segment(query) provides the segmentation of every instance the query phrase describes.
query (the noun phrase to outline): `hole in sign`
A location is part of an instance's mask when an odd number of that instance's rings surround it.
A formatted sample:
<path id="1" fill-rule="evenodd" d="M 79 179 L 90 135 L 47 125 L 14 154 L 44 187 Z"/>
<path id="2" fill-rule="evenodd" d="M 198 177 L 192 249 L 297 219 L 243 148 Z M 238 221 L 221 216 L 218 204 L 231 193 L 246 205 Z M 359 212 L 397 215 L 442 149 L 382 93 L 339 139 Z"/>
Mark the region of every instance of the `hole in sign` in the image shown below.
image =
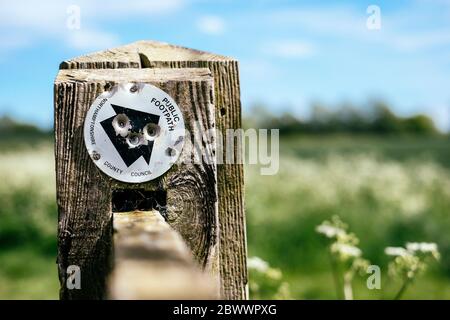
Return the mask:
<path id="1" fill-rule="evenodd" d="M 153 191 L 149 191 L 141 189 L 120 189 L 116 190 L 113 190 L 112 197 L 112 212 L 128 212 L 138 210 L 142 211 L 157 210 L 165 217 L 166 213 L 167 197 L 167 193 L 163 190 Z"/>

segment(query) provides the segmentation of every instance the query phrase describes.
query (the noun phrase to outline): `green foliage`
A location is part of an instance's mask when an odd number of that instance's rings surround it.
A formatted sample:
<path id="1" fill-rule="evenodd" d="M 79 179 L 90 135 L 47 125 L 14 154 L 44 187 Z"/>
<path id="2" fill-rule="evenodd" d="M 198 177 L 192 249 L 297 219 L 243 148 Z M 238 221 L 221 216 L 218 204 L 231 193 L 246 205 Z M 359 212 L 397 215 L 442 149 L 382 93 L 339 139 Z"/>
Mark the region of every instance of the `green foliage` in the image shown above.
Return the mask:
<path id="1" fill-rule="evenodd" d="M 31 124 L 18 122 L 7 116 L 2 116 L 0 119 L 0 133 L 3 139 L 5 135 L 11 137 L 17 135 L 23 138 L 25 137 L 40 136 L 46 136 L 50 135 L 50 131 L 45 131 Z"/>
<path id="2" fill-rule="evenodd" d="M 52 146 L 48 145 L 35 148 L 16 151 L 2 149 L 0 156 L 0 197 L 1 201 L 0 212 L 0 284 L 0 298 L 39 298 L 43 299 L 52 298 L 57 298 L 58 283 L 55 260 L 56 254 L 56 235 L 57 221 L 55 191 L 55 183 Z"/>
<path id="3" fill-rule="evenodd" d="M 44 145 L 48 145 L 49 141 L 51 141 L 53 134 L 51 131 L 43 130 L 31 124 L 18 122 L 7 116 L 2 116 L 0 119 L 0 150 L 4 151 L 9 150 L 16 150 L 23 149 L 38 148 Z"/>
<path id="4" fill-rule="evenodd" d="M 2 248 L 9 248 L 30 243 L 49 253 L 55 253 L 56 210 L 54 173 L 52 149 L 48 146 L 31 152 L 22 152 L 4 153 L 0 155 L 0 181 L 4 181 L 0 186 L 0 197 L 2 201 L 0 208 L 0 243 Z"/>
<path id="5" fill-rule="evenodd" d="M 352 105 L 344 104 L 336 108 L 332 109 L 317 104 L 312 106 L 312 111 L 311 116 L 307 119 L 301 119 L 290 113 L 286 112 L 276 115 L 272 114 L 260 105 L 253 107 L 246 122 L 253 127 L 273 129 L 280 129 L 281 135 L 312 134 L 337 133 L 365 133 L 385 135 L 392 134 L 437 135 L 441 134 L 436 128 L 432 119 L 425 115 L 416 115 L 408 117 L 400 117 L 394 114 L 386 104 L 379 102 L 374 102 L 363 108 L 358 108 Z"/>
<path id="6" fill-rule="evenodd" d="M 58 282 L 57 267 L 55 261 L 55 255 L 47 255 L 34 248 L 32 244 L 25 242 L 22 246 L 18 246 L 14 248 L 4 249 L 0 250 L 0 300 L 5 299 L 58 299 L 59 281 Z"/>
<path id="7" fill-rule="evenodd" d="M 429 134 L 434 134 L 436 133 L 436 129 L 433 121 L 428 117 L 424 115 L 417 115 L 411 117 L 404 120 L 404 122 L 403 126 L 404 126 L 403 130 L 407 132 L 413 132 L 415 133 L 424 135 Z"/>

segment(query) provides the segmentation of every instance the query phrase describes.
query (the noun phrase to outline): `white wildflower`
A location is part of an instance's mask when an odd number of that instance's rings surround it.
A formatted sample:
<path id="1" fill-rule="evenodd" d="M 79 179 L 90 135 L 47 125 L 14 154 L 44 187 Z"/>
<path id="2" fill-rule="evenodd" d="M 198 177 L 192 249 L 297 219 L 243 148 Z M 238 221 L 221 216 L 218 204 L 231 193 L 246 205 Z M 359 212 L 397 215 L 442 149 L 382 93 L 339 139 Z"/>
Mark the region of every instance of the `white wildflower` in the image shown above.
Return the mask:
<path id="1" fill-rule="evenodd" d="M 265 273 L 269 268 L 269 266 L 267 262 L 258 257 L 249 257 L 247 261 L 248 268 L 256 270 L 260 272 Z"/>
<path id="2" fill-rule="evenodd" d="M 333 238 L 346 232 L 340 228 L 330 225 L 324 224 L 320 224 L 322 225 L 317 226 L 316 229 L 317 232 L 322 234 L 329 238 Z"/>
<path id="3" fill-rule="evenodd" d="M 341 243 L 334 243 L 332 246 L 331 250 L 339 254 L 344 258 L 351 257 L 357 257 L 361 256 L 362 252 L 360 249 L 355 246 L 347 244 Z"/>
<path id="4" fill-rule="evenodd" d="M 407 250 L 414 252 L 431 253 L 438 251 L 437 244 L 435 243 L 429 243 L 423 242 L 419 243 L 415 242 L 410 242 L 412 243 L 407 243 L 406 246 Z"/>
<path id="5" fill-rule="evenodd" d="M 385 254 L 392 256 L 405 256 L 409 254 L 408 250 L 404 249 L 406 248 L 398 247 L 389 247 L 385 248 Z"/>

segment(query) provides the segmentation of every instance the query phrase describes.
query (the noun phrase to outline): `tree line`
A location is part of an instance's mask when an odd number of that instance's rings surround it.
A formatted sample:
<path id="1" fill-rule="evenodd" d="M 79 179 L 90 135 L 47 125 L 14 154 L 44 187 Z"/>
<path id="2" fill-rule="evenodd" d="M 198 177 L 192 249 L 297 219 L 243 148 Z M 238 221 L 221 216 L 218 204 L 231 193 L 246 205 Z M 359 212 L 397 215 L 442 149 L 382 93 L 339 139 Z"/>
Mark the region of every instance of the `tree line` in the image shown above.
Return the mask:
<path id="1" fill-rule="evenodd" d="M 415 115 L 407 117 L 401 117 L 397 115 L 385 103 L 377 102 L 369 105 L 364 109 L 345 104 L 335 108 L 328 108 L 322 105 L 313 105 L 310 117 L 306 118 L 300 118 L 289 112 L 284 112 L 278 115 L 271 112 L 264 106 L 260 105 L 256 105 L 252 107 L 250 113 L 244 117 L 244 123 L 246 127 L 251 127 L 273 129 L 280 129 L 280 133 L 285 135 L 301 133 L 309 134 L 347 133 L 360 134 L 364 133 L 371 134 L 405 134 L 428 135 L 438 135 L 443 134 L 436 127 L 434 122 L 429 116 L 422 114 Z"/>

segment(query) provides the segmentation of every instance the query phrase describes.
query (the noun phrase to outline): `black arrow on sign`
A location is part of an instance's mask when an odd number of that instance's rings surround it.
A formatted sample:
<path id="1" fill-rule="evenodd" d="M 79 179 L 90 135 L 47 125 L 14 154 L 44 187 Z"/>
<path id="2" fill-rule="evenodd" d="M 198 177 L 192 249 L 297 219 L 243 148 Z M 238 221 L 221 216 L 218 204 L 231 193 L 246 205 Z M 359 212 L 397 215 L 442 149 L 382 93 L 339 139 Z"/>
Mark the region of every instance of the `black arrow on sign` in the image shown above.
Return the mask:
<path id="1" fill-rule="evenodd" d="M 101 124 L 107 135 L 123 160 L 128 167 L 133 164 L 136 160 L 142 156 L 149 165 L 153 147 L 153 141 L 147 141 L 147 144 L 142 144 L 131 149 L 125 138 L 117 134 L 113 126 L 113 120 L 116 116 L 113 116 L 102 121 Z M 125 114 L 130 121 L 131 126 L 130 133 L 142 133 L 145 126 L 150 123 L 158 124 L 160 117 L 157 115 L 136 110 L 112 104 L 111 105 L 116 114 Z"/>

